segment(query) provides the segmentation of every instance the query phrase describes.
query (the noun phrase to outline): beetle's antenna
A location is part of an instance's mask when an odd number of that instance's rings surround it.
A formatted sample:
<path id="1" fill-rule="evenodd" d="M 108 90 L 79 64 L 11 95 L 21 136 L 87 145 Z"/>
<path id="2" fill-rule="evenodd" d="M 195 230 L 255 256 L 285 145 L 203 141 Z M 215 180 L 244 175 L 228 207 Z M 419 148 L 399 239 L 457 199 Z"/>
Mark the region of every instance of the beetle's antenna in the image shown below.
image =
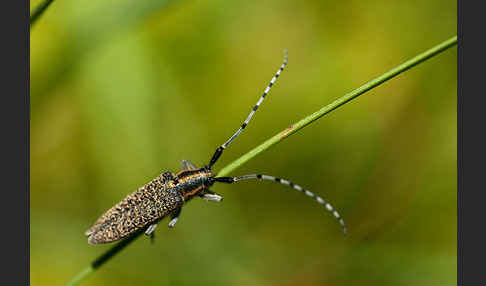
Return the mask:
<path id="1" fill-rule="evenodd" d="M 328 211 L 332 213 L 339 222 L 343 229 L 345 235 L 347 231 L 345 224 L 343 220 L 337 211 L 328 203 L 322 198 L 306 189 L 287 180 L 272 176 L 265 175 L 259 174 L 251 174 L 247 175 L 235 177 L 219 177 L 215 178 L 215 181 L 225 183 L 231 183 L 243 180 L 250 179 L 260 179 L 278 182 L 282 184 L 287 185 L 298 191 L 303 193 L 310 197 L 315 199 L 319 203 L 323 205 Z"/>
<path id="2" fill-rule="evenodd" d="M 254 114 L 266 96 L 269 92 L 271 88 L 276 81 L 280 74 L 284 69 L 288 61 L 288 56 L 286 48 L 284 51 L 284 59 L 283 63 L 272 79 L 269 84 L 266 88 L 256 104 L 253 108 L 248 116 L 244 122 L 238 130 L 222 145 L 216 150 L 210 161 L 209 166 L 210 168 L 214 165 L 221 155 L 223 151 L 246 127 Z"/>

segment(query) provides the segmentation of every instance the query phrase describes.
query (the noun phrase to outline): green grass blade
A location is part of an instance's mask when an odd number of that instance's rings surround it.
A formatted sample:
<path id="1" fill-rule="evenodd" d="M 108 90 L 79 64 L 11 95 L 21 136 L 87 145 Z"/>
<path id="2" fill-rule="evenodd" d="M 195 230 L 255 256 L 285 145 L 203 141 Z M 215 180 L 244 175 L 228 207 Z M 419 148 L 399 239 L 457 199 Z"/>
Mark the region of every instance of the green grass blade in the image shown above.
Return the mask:
<path id="1" fill-rule="evenodd" d="M 228 165 L 219 172 L 217 176 L 226 176 L 239 167 L 262 152 L 305 127 L 311 123 L 357 97 L 387 81 L 401 73 L 434 56 L 457 44 L 457 35 L 428 50 L 420 54 L 363 85 L 358 88 L 339 98 L 317 111 L 294 124 L 290 125 L 290 127 L 280 132 L 263 143 Z"/>
<path id="2" fill-rule="evenodd" d="M 39 18 L 45 11 L 50 5 L 54 0 L 45 0 L 41 3 L 40 3 L 30 15 L 30 26 L 32 27 Z"/>
<path id="3" fill-rule="evenodd" d="M 422 53 L 394 68 L 382 75 L 368 82 L 360 87 L 337 99 L 333 102 L 294 124 L 290 127 L 280 132 L 222 169 L 217 176 L 225 176 L 259 154 L 313 122 L 332 111 L 392 78 L 405 71 L 417 65 L 457 44 L 457 35 L 451 38 Z M 71 286 L 77 284 L 94 272 L 127 246 L 144 232 L 140 232 L 118 243 L 94 261 L 87 267 L 73 277 L 66 285 Z"/>

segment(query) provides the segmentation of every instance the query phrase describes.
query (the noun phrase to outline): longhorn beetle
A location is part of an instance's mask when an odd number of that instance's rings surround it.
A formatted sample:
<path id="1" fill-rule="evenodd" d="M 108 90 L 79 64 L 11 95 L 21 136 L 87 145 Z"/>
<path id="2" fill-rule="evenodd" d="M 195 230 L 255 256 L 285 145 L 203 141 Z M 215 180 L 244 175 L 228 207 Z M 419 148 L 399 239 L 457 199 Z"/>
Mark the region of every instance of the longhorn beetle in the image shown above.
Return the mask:
<path id="1" fill-rule="evenodd" d="M 138 231 L 145 230 L 145 235 L 150 235 L 152 239 L 158 222 L 169 214 L 171 218 L 168 227 L 174 227 L 181 213 L 182 205 L 197 196 L 208 201 L 220 202 L 224 198 L 208 189 L 216 182 L 229 184 L 248 179 L 257 179 L 268 180 L 281 183 L 305 194 L 325 206 L 327 210 L 333 214 L 343 228 L 345 234 L 346 228 L 343 220 L 334 208 L 322 198 L 294 183 L 277 177 L 259 174 L 246 175 L 235 177 L 215 177 L 211 169 L 228 146 L 246 127 L 254 114 L 287 64 L 287 52 L 285 51 L 283 63 L 266 88 L 246 119 L 240 127 L 226 142 L 216 149 L 208 165 L 199 168 L 187 160 L 182 160 L 182 171 L 176 174 L 169 171 L 163 173 L 122 200 L 103 214 L 85 233 L 88 237 L 88 243 L 93 244 L 109 243 L 126 237 Z"/>

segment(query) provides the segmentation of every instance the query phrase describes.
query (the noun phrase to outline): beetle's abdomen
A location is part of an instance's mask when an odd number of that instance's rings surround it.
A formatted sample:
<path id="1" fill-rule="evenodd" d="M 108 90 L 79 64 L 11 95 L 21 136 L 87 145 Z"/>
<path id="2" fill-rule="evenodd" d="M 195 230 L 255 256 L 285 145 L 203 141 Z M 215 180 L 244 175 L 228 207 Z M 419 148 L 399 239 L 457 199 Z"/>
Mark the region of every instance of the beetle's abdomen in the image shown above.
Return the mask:
<path id="1" fill-rule="evenodd" d="M 183 197 L 175 190 L 173 181 L 171 179 L 170 173 L 164 173 L 125 198 L 107 211 L 95 223 L 85 234 L 89 236 L 88 241 L 91 244 L 96 244 L 112 242 L 118 240 L 136 232 L 159 220 L 179 207 L 183 205 Z"/>

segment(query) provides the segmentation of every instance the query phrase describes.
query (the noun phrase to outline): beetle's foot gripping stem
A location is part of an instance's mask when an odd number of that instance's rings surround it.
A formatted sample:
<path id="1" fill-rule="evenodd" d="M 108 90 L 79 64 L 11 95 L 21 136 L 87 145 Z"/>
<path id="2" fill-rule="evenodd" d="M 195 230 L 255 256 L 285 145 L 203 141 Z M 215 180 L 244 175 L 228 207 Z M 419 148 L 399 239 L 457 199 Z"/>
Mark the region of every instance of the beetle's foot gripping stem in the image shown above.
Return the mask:
<path id="1" fill-rule="evenodd" d="M 154 243 L 154 239 L 155 235 L 154 230 L 156 229 L 157 225 L 157 223 L 150 225 L 145 232 L 145 236 L 146 235 L 150 236 L 150 239 L 152 244 Z"/>
<path id="2" fill-rule="evenodd" d="M 179 217 L 176 217 L 174 218 L 169 222 L 168 227 L 173 228 L 177 222 L 178 218 Z"/>
<path id="3" fill-rule="evenodd" d="M 155 224 L 152 224 L 146 229 L 145 234 L 148 235 L 153 235 L 153 233 L 157 226 L 157 223 L 153 223 Z"/>
<path id="4" fill-rule="evenodd" d="M 181 209 L 183 209 L 180 207 L 174 211 L 171 216 L 171 220 L 168 225 L 168 227 L 173 228 L 177 222 L 181 213 Z"/>
<path id="5" fill-rule="evenodd" d="M 202 197 L 201 198 L 207 201 L 220 202 L 223 200 L 223 197 L 220 195 L 216 193 L 209 190 L 206 190 L 198 196 Z"/>
<path id="6" fill-rule="evenodd" d="M 202 197 L 204 200 L 216 202 L 221 202 L 223 199 L 223 197 L 217 194 L 204 194 Z"/>

